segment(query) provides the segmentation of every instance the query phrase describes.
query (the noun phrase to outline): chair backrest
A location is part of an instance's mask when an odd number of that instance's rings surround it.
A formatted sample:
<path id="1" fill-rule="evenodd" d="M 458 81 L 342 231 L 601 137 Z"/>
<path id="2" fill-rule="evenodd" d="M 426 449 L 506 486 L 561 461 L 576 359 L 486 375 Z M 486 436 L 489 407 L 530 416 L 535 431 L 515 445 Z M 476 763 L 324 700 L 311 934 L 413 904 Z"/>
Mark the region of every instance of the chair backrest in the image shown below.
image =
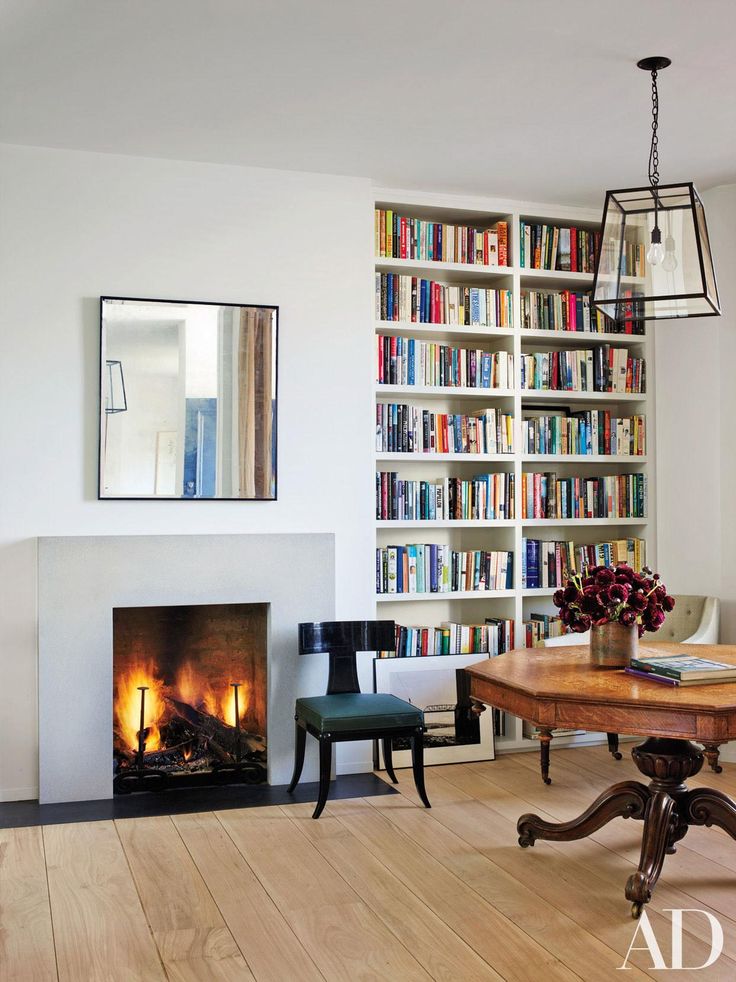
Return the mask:
<path id="1" fill-rule="evenodd" d="M 664 624 L 656 634 L 656 640 L 669 641 L 680 643 L 694 643 L 713 644 L 718 643 L 720 604 L 718 598 L 696 595 L 675 595 L 675 609 L 667 614 Z"/>
<path id="2" fill-rule="evenodd" d="M 544 647 L 570 646 L 575 645 L 588 644 L 590 640 L 590 631 L 582 633 L 569 633 L 554 637 L 544 639 L 543 642 Z"/>
<path id="3" fill-rule="evenodd" d="M 356 651 L 395 650 L 395 621 L 383 620 L 379 621 L 343 621 L 299 623 L 299 655 L 329 652 L 328 695 L 343 693 L 360 693 L 357 672 Z"/>

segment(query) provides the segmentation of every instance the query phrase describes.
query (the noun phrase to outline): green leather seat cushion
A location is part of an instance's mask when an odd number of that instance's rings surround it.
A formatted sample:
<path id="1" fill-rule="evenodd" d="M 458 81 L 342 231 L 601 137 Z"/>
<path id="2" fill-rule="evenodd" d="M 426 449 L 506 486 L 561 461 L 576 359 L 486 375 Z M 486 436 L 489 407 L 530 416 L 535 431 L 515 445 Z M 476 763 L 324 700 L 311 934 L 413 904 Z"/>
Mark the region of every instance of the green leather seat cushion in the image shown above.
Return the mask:
<path id="1" fill-rule="evenodd" d="M 423 712 L 409 703 L 390 694 L 350 693 L 301 698 L 296 700 L 296 716 L 321 732 L 341 732 L 353 730 L 374 730 L 423 726 Z"/>

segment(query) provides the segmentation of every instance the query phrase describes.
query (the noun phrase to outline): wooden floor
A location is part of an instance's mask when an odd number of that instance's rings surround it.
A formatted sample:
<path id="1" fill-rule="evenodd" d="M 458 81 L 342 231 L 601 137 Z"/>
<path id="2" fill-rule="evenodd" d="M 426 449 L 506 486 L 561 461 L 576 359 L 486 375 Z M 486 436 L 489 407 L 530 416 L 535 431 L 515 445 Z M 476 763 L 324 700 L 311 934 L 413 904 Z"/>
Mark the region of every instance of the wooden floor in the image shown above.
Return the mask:
<path id="1" fill-rule="evenodd" d="M 532 810 L 558 820 L 572 818 L 611 782 L 639 776 L 628 757 L 616 764 L 602 748 L 552 751 L 552 787 L 541 785 L 535 754 L 521 754 L 491 762 L 429 768 L 426 777 L 433 810 L 418 807 L 408 771 L 400 772 L 402 795 L 337 801 L 314 823 L 310 806 L 298 805 L 0 831 L 0 979 L 4 982 L 136 982 L 205 982 L 209 980 L 283 982 L 321 980 L 513 980 L 517 982 L 672 978 L 653 969 L 647 951 L 632 954 L 633 969 L 623 976 L 618 971 L 635 931 L 622 888 L 638 857 L 641 824 L 617 820 L 587 841 L 559 844 L 541 842 L 524 851 L 516 844 L 515 823 L 520 814 Z M 667 863 L 648 913 L 658 941 L 669 964 L 670 908 L 697 908 L 714 914 L 723 926 L 726 943 L 723 956 L 709 970 L 677 972 L 677 979 L 736 980 L 736 844 L 720 831 L 694 828 Z M 684 964 L 704 963 L 709 951 L 707 919 L 698 914 L 685 916 Z M 723 775 L 702 774 L 700 781 L 736 795 L 736 765 L 726 765 Z"/>

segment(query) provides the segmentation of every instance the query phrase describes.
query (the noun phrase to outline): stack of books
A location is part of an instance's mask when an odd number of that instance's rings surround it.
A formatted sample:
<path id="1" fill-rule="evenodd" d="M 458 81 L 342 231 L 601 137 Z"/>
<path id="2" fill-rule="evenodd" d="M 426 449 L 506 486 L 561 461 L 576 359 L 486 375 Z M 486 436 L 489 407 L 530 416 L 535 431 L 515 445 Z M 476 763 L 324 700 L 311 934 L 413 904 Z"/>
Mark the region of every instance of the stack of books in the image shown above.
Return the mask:
<path id="1" fill-rule="evenodd" d="M 376 519 L 401 521 L 484 520 L 514 519 L 514 473 L 491 473 L 479 475 L 467 480 L 453 477 L 432 481 L 400 479 L 397 472 L 377 472 L 376 477 Z"/>
<path id="2" fill-rule="evenodd" d="M 702 685 L 727 682 L 736 682 L 736 666 L 694 656 L 683 655 L 644 656 L 631 659 L 630 667 L 624 669 L 628 674 L 655 682 L 672 686 L 681 686 Z"/>
<path id="3" fill-rule="evenodd" d="M 520 263 L 523 268 L 570 271 L 574 272 L 593 273 L 600 244 L 601 232 L 520 221 Z"/>
<path id="4" fill-rule="evenodd" d="M 616 348 L 607 344 L 585 349 L 571 349 L 542 352 L 521 353 L 521 388 L 534 390 L 644 393 L 646 388 L 645 360 L 631 355 L 626 348 Z"/>
<path id="5" fill-rule="evenodd" d="M 407 404 L 389 403 L 378 403 L 376 409 L 376 448 L 377 452 L 495 454 L 513 452 L 513 416 L 491 407 L 473 415 L 435 412 Z"/>
<path id="6" fill-rule="evenodd" d="M 535 412 L 525 408 L 522 423 L 522 452 L 528 454 L 562 454 L 628 456 L 644 455 L 646 451 L 646 424 L 644 415 L 619 416 L 607 410 L 588 410 L 568 415 L 563 413 Z"/>
<path id="7" fill-rule="evenodd" d="M 377 320 L 465 326 L 510 327 L 512 322 L 512 290 L 500 290 L 463 286 L 451 286 L 420 277 L 387 273 L 375 273 L 375 315 Z"/>
<path id="8" fill-rule="evenodd" d="M 565 633 L 565 629 L 559 617 L 555 615 L 532 613 L 529 621 L 523 622 L 522 626 L 524 633 L 525 647 L 529 648 L 536 647 L 544 647 L 544 639 L 559 637 Z"/>
<path id="9" fill-rule="evenodd" d="M 646 559 L 645 540 L 637 538 L 628 538 L 576 546 L 573 541 L 549 541 L 523 537 L 521 547 L 522 587 L 532 589 L 563 587 L 573 570 L 583 573 L 590 566 L 612 566 L 623 561 L 635 569 L 641 569 Z"/>
<path id="10" fill-rule="evenodd" d="M 647 476 L 642 473 L 578 477 L 558 477 L 555 472 L 541 473 L 523 473 L 521 490 L 522 518 L 547 519 L 610 518 L 645 518 L 647 514 Z"/>
<path id="11" fill-rule="evenodd" d="M 408 216 L 401 216 L 391 209 L 375 209 L 375 253 L 377 258 L 393 258 L 462 263 L 472 265 L 497 265 L 506 266 L 508 262 L 508 225 L 506 221 L 497 221 L 490 229 L 428 221 Z"/>
<path id="12" fill-rule="evenodd" d="M 461 654 L 485 654 L 492 658 L 514 647 L 514 623 L 513 619 L 497 618 L 486 618 L 485 624 L 467 624 L 452 622 L 442 622 L 439 627 L 395 625 L 396 646 L 394 651 L 378 651 L 378 658 L 409 657 L 422 657 Z"/>
<path id="13" fill-rule="evenodd" d="M 477 349 L 456 348 L 448 345 L 397 336 L 377 335 L 377 382 L 381 384 L 509 389 L 514 383 L 514 357 L 512 353 L 501 351 L 490 352 Z"/>
<path id="14" fill-rule="evenodd" d="M 376 550 L 376 593 L 381 594 L 412 594 L 499 591 L 513 589 L 513 552 L 476 550 L 456 551 L 445 544 L 431 543 L 418 543 L 398 546 L 391 545 Z"/>
<path id="15" fill-rule="evenodd" d="M 586 292 L 522 290 L 521 296 L 522 318 L 522 328 L 534 330 L 548 330 L 561 332 L 616 333 L 644 334 L 644 326 L 642 321 L 629 320 L 627 324 L 620 324 L 608 318 L 598 309 L 591 307 L 591 294 Z"/>

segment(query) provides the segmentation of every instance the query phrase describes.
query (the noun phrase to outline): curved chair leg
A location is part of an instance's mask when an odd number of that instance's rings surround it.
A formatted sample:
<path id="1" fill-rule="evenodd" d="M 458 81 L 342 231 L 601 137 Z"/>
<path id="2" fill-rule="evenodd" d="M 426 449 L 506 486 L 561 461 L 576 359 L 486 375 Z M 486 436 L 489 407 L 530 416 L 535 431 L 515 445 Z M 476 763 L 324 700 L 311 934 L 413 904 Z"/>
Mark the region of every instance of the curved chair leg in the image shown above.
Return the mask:
<path id="1" fill-rule="evenodd" d="M 424 757 L 423 730 L 419 729 L 416 734 L 410 738 L 411 744 L 412 761 L 413 775 L 416 789 L 419 796 L 426 808 L 432 808 L 427 796 L 424 781 Z"/>
<path id="2" fill-rule="evenodd" d="M 297 721 L 295 727 L 295 750 L 294 769 L 291 781 L 287 789 L 290 794 L 293 791 L 299 781 L 303 768 L 305 754 L 306 736 L 306 731 Z"/>
<path id="3" fill-rule="evenodd" d="M 319 752 L 320 774 L 318 800 L 312 818 L 317 820 L 324 809 L 328 795 L 331 775 L 332 755 L 332 741 L 329 736 L 324 736 L 319 738 Z"/>
<path id="4" fill-rule="evenodd" d="M 619 761 L 622 759 L 622 755 L 619 750 L 619 737 L 617 733 L 611 733 L 607 733 L 608 749 L 615 760 Z"/>
<path id="5" fill-rule="evenodd" d="M 382 737 L 382 743 L 385 767 L 388 775 L 394 784 L 398 783 L 393 767 L 392 752 L 392 737 Z"/>
<path id="6" fill-rule="evenodd" d="M 540 748 L 540 762 L 542 779 L 545 785 L 549 785 L 552 783 L 549 776 L 550 758 L 550 745 L 552 734 L 551 730 L 547 729 L 539 728 Z"/>
<path id="7" fill-rule="evenodd" d="M 723 769 L 719 762 L 719 748 L 720 744 L 714 743 L 709 743 L 704 745 L 704 754 L 708 764 L 714 773 L 721 773 Z"/>

